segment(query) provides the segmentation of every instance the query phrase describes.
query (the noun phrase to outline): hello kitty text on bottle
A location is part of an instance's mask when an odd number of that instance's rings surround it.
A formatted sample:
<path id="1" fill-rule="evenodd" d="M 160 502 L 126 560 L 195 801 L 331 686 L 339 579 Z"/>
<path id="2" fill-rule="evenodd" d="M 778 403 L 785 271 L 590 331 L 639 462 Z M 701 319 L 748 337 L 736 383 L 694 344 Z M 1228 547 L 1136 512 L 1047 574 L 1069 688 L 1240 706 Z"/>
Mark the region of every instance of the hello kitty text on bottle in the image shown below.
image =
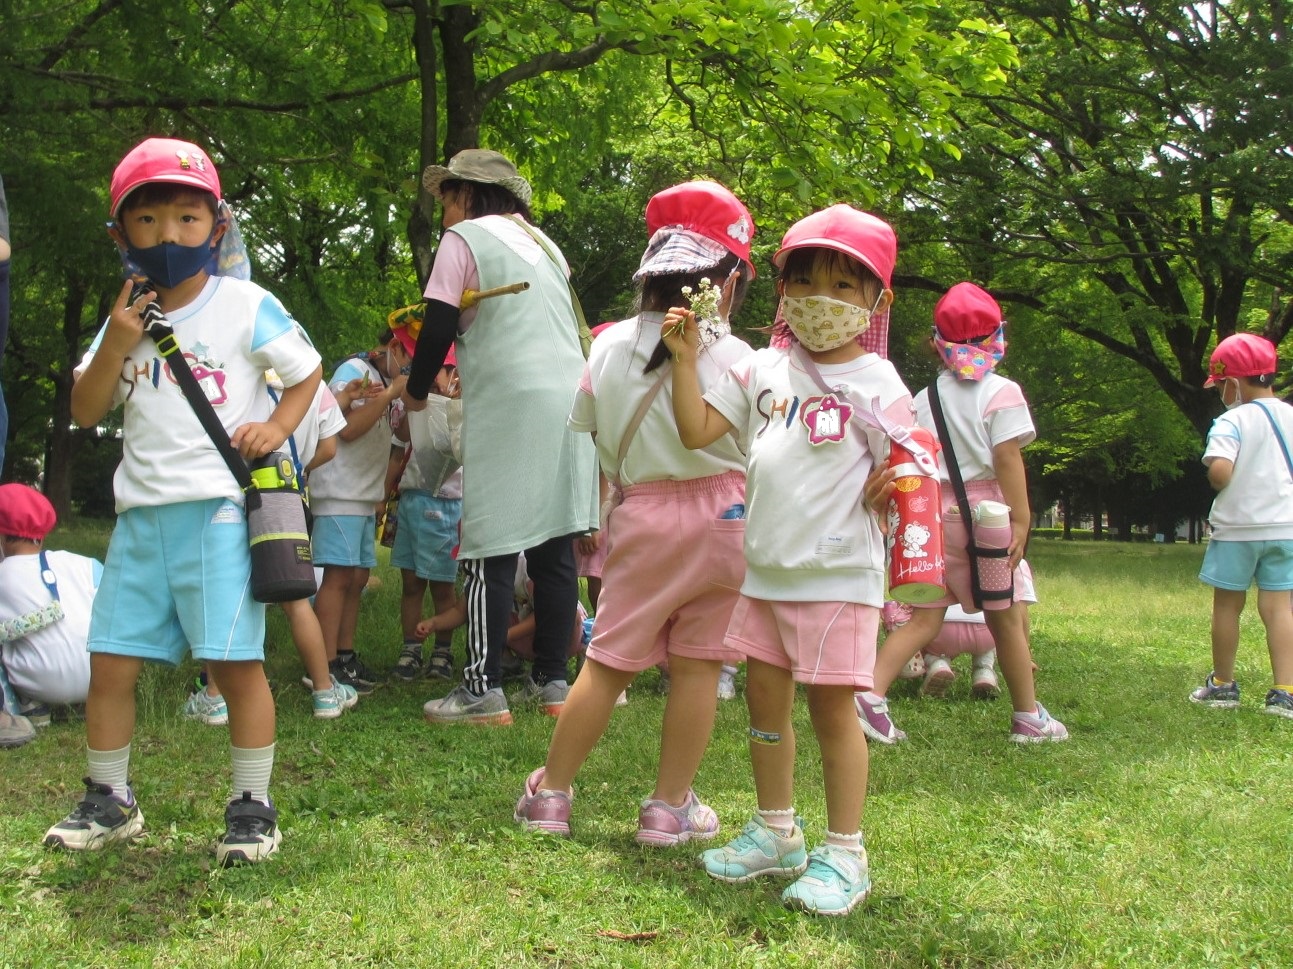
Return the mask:
<path id="1" fill-rule="evenodd" d="M 932 602 L 946 595 L 941 517 L 941 490 L 937 476 L 922 470 L 906 447 L 894 439 L 891 443 L 890 465 L 897 473 L 887 509 L 889 561 L 889 597 L 899 602 L 913 604 Z M 935 436 L 925 428 L 910 428 L 910 439 L 932 455 L 939 449 Z"/>

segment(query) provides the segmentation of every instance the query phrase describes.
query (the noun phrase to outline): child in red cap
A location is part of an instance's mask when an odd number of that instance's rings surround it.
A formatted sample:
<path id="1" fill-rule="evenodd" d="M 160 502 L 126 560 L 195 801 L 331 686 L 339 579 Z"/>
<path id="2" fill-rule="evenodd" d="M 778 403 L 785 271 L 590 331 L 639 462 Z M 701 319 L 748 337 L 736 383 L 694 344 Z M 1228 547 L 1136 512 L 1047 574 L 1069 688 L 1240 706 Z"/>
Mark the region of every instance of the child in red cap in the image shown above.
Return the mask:
<path id="1" fill-rule="evenodd" d="M 999 305 L 990 294 L 970 282 L 954 285 L 936 304 L 931 345 L 945 366 L 933 385 L 916 395 L 918 424 L 938 433 L 930 398 L 937 395 L 970 507 L 995 508 L 1009 517 L 1008 570 L 1012 575 L 1022 561 L 1031 521 L 1021 449 L 1037 436 L 1020 385 L 994 372 L 1005 352 L 1004 323 Z M 1066 740 L 1069 732 L 1037 702 L 1026 624 L 1026 606 L 1016 600 L 1013 587 L 980 598 L 970 572 L 977 567 L 967 553 L 967 529 L 975 536 L 980 528 L 972 522 L 960 524 L 959 504 L 948 470 L 946 448 L 939 453 L 947 597 L 915 606 L 911 620 L 890 634 L 876 663 L 874 687 L 857 695 L 859 715 L 869 738 L 888 744 L 906 737 L 892 724 L 884 696 L 906 662 L 938 636 L 947 607 L 957 602 L 968 612 L 984 611 L 1014 708 L 1009 739 L 1019 743 Z"/>
<path id="2" fill-rule="evenodd" d="M 606 515 L 607 556 L 586 661 L 560 713 L 544 765 L 529 774 L 513 816 L 527 828 L 569 836 L 574 778 L 607 728 L 616 700 L 639 673 L 667 659 L 673 680 L 660 734 L 660 758 L 650 795 L 640 803 L 636 841 L 645 846 L 668 846 L 715 837 L 720 827 L 716 813 L 691 789 L 713 729 L 722 663 L 739 661 L 741 654 L 723 640 L 744 567 L 740 546 L 746 497 L 743 455 L 734 439 L 724 436 L 695 451 L 680 443 L 667 391 L 672 357 L 662 338 L 668 308 L 705 289 L 716 299 L 704 315 L 704 352 L 691 354 L 692 378 L 707 386 L 717 383 L 730 366 L 751 355 L 750 346 L 730 333 L 729 316 L 741 303 L 753 269 L 749 261 L 754 225 L 746 206 L 724 186 L 704 180 L 675 185 L 653 196 L 645 209 L 649 240 L 637 271 L 639 313 L 606 329 L 594 342 L 576 394 L 568 425 L 594 436 L 603 476 L 618 485 L 624 499 Z"/>
<path id="3" fill-rule="evenodd" d="M 746 573 L 724 643 L 746 655 L 750 748 L 758 798 L 756 814 L 735 840 L 700 857 L 707 874 L 725 882 L 742 882 L 764 875 L 799 877 L 781 896 L 786 905 L 819 914 L 845 915 L 864 900 L 871 885 L 860 825 L 867 784 L 867 746 L 854 709 L 853 692 L 870 686 L 884 589 L 884 545 L 874 508 L 864 505 L 864 481 L 873 484 L 891 432 L 914 422 L 911 397 L 892 365 L 862 345 L 873 316 L 888 309 L 897 250 L 895 232 L 880 218 L 837 204 L 791 226 L 774 258 L 780 303 L 775 345 L 739 361 L 702 395 L 696 364 L 700 334 L 691 311 L 672 308 L 665 319 L 668 348 L 674 353 L 673 406 L 682 442 L 691 449 L 734 438 L 747 450 L 748 516 L 744 541 Z M 822 754 L 828 824 L 824 844 L 808 852 L 793 802 L 795 745 L 791 716 L 796 683 L 805 683 L 813 726 Z"/>
<path id="4" fill-rule="evenodd" d="M 218 862 L 259 861 L 276 850 L 281 837 L 267 791 L 274 758 L 275 707 L 263 669 L 264 607 L 250 595 L 250 555 L 241 488 L 214 446 L 145 326 L 143 309 L 155 299 L 174 327 L 175 340 L 242 458 L 254 459 L 279 449 L 310 407 L 320 378 L 320 358 L 301 328 L 272 295 L 250 281 L 244 252 L 232 243 L 235 230 L 213 162 L 200 147 L 177 139 L 149 138 L 130 151 L 113 172 L 109 234 L 118 247 L 128 276 L 102 329 L 77 368 L 71 398 L 72 417 L 83 427 L 95 427 L 113 407 L 123 407 L 124 456 L 114 478 L 117 517 L 90 625 L 91 678 L 86 712 L 88 775 L 86 795 L 72 813 L 47 831 L 45 844 L 79 851 L 139 835 L 144 821 L 128 782 L 137 682 L 145 660 L 175 665 L 187 654 L 212 664 L 229 710 L 233 787 Z M 265 377 L 273 367 L 287 388 L 272 410 Z M 146 279 L 142 296 L 131 293 L 137 279 Z"/>
<path id="5" fill-rule="evenodd" d="M 25 484 L 0 484 L 0 686 L 8 712 L 39 727 L 49 723 L 51 706 L 84 703 L 91 673 L 86 643 L 90 612 L 103 566 L 97 560 L 65 551 L 47 551 L 42 543 L 57 521 L 53 507 L 44 495 Z M 14 723 L 0 729 L 0 746 L 7 746 L 4 738 L 13 736 Z M 30 728 L 20 727 L 19 735 L 34 736 Z"/>
<path id="6" fill-rule="evenodd" d="M 1213 669 L 1202 686 L 1190 693 L 1191 701 L 1216 708 L 1238 708 L 1240 695 L 1234 672 L 1242 615 L 1249 586 L 1256 580 L 1259 612 L 1265 628 L 1274 684 L 1265 699 L 1265 713 L 1293 719 L 1293 616 L 1288 603 L 1293 581 L 1293 408 L 1276 397 L 1272 386 L 1278 365 L 1274 344 L 1254 334 L 1241 333 L 1222 339 L 1211 356 L 1206 387 L 1216 386 L 1226 410 L 1211 426 L 1203 457 L 1210 483 L 1218 492 L 1209 516 L 1211 535 L 1199 577 L 1214 588 L 1212 630 Z"/>

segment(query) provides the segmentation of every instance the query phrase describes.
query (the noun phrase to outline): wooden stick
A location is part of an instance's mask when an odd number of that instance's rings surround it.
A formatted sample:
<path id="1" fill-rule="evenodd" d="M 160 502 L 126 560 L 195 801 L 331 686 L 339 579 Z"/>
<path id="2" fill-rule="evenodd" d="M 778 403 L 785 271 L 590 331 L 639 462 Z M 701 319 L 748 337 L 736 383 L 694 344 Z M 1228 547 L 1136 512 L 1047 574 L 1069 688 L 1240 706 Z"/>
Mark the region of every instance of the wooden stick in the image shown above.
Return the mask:
<path id="1" fill-rule="evenodd" d="M 468 289 L 463 292 L 460 304 L 460 309 L 464 310 L 476 305 L 480 300 L 493 297 L 518 293 L 528 290 L 530 286 L 528 280 L 480 291 Z"/>

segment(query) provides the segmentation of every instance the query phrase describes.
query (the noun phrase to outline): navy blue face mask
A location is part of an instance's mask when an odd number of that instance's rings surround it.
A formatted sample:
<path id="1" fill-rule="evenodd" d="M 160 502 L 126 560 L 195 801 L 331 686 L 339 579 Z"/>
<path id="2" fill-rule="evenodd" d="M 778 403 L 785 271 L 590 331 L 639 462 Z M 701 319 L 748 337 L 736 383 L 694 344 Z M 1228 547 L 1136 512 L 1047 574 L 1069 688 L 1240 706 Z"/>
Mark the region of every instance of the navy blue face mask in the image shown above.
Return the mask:
<path id="1" fill-rule="evenodd" d="M 215 229 L 205 242 L 196 246 L 186 246 L 168 242 L 145 248 L 127 247 L 127 255 L 146 275 L 153 282 L 165 288 L 172 288 L 202 271 L 213 256 L 213 251 L 210 245 Z"/>

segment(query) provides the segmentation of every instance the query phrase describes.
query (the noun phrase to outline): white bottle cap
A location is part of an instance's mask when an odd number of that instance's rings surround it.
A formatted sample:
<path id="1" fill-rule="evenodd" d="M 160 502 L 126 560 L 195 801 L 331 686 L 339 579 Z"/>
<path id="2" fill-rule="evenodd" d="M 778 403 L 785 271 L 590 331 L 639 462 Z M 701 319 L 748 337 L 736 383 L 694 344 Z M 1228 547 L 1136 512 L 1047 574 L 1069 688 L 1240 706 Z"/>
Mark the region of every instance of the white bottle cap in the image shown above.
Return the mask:
<path id="1" fill-rule="evenodd" d="M 974 510 L 975 521 L 980 525 L 986 527 L 1006 527 L 1010 525 L 1010 507 L 1002 503 L 990 500 L 986 500 L 979 503 Z"/>

